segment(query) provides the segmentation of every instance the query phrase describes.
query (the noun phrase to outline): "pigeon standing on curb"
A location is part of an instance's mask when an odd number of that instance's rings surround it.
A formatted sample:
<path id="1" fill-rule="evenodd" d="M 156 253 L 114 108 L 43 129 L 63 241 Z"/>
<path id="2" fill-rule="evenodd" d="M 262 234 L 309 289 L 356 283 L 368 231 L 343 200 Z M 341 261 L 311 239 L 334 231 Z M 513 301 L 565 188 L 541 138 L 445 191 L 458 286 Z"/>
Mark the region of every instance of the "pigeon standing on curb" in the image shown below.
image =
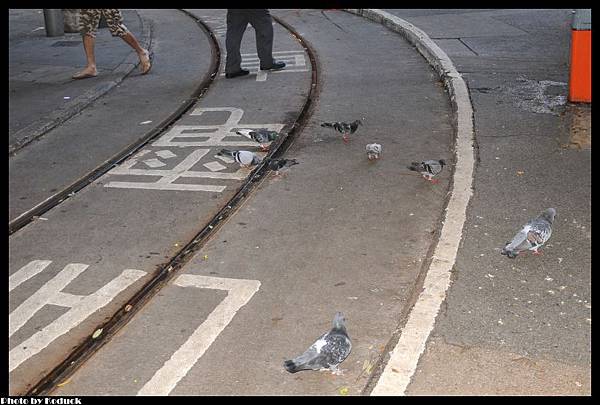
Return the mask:
<path id="1" fill-rule="evenodd" d="M 303 370 L 317 370 L 328 369 L 337 374 L 341 374 L 337 367 L 341 363 L 347 358 L 351 351 L 352 345 L 345 327 L 345 318 L 341 312 L 337 312 L 334 317 L 332 329 L 318 338 L 304 353 L 291 360 L 286 360 L 283 365 L 288 372 L 293 373 Z"/>
<path id="2" fill-rule="evenodd" d="M 441 160 L 428 160 L 420 162 L 412 162 L 410 166 L 407 166 L 409 170 L 418 172 L 428 181 L 430 181 L 435 184 L 439 181 L 432 178 L 442 172 L 443 168 L 446 164 L 444 160 L 440 159 Z"/>
<path id="3" fill-rule="evenodd" d="M 342 122 L 325 122 L 321 124 L 321 127 L 332 128 L 343 135 L 343 140 L 346 144 L 349 140 L 348 136 L 355 133 L 360 125 L 362 125 L 362 119 L 356 120 L 350 123 Z"/>
<path id="4" fill-rule="evenodd" d="M 367 144 L 366 146 L 366 150 L 367 156 L 369 160 L 376 160 L 380 158 L 381 156 L 382 151 L 382 147 L 381 145 L 376 143 L 371 143 L 373 144 Z"/>
<path id="5" fill-rule="evenodd" d="M 275 172 L 276 175 L 279 175 L 281 170 L 285 168 L 288 168 L 299 163 L 296 159 L 287 159 L 281 158 L 279 159 L 272 159 L 269 163 L 269 169 Z"/>
<path id="6" fill-rule="evenodd" d="M 231 157 L 242 166 L 245 167 L 253 166 L 258 164 L 262 161 L 257 155 L 250 151 L 241 150 L 239 151 L 232 151 L 227 149 L 223 149 L 216 155 L 223 156 L 227 156 Z"/>
<path id="7" fill-rule="evenodd" d="M 269 130 L 265 128 L 261 128 L 259 129 L 240 129 L 236 131 L 236 134 L 242 135 L 259 143 L 262 151 L 268 151 L 270 145 L 265 145 L 268 143 L 273 141 L 278 138 L 280 134 L 278 132 Z"/>
<path id="8" fill-rule="evenodd" d="M 525 250 L 532 250 L 534 254 L 541 254 L 538 250 L 550 237 L 552 233 L 552 225 L 557 211 L 553 208 L 548 208 L 537 217 L 529 221 L 502 250 L 501 254 L 513 259 L 521 252 Z"/>

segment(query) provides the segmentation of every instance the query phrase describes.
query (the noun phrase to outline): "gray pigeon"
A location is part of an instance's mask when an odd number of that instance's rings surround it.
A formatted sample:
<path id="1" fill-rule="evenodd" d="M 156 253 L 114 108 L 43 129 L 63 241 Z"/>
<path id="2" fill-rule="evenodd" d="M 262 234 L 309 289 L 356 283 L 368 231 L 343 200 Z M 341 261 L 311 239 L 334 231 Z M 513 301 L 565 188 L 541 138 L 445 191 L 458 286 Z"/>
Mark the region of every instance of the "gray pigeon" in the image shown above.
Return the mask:
<path id="1" fill-rule="evenodd" d="M 242 166 L 246 167 L 256 165 L 260 163 L 261 159 L 257 155 L 250 151 L 241 150 L 237 151 L 232 151 L 227 149 L 223 149 L 216 155 L 223 156 L 227 156 L 231 157 Z"/>
<path id="2" fill-rule="evenodd" d="M 321 336 L 302 354 L 291 360 L 286 360 L 283 365 L 288 372 L 293 373 L 303 370 L 315 370 L 328 369 L 335 373 L 339 373 L 337 366 L 347 358 L 351 351 L 352 346 L 351 341 L 346 331 L 345 324 L 345 318 L 341 312 L 337 312 L 333 320 L 333 326 L 331 330 Z"/>
<path id="3" fill-rule="evenodd" d="M 442 171 L 444 166 L 446 165 L 445 161 L 442 159 L 440 160 L 428 160 L 420 162 L 412 162 L 410 166 L 408 166 L 408 170 L 419 172 L 427 181 L 431 181 L 432 183 L 436 183 L 439 181 L 432 179 Z"/>
<path id="4" fill-rule="evenodd" d="M 269 169 L 273 171 L 278 175 L 280 170 L 287 167 L 288 168 L 299 163 L 296 159 L 287 159 L 282 158 L 278 159 L 273 159 L 269 161 Z"/>
<path id="5" fill-rule="evenodd" d="M 260 144 L 260 146 L 263 151 L 267 151 L 270 147 L 265 144 L 271 142 L 278 138 L 280 134 L 278 132 L 269 130 L 265 128 L 258 129 L 240 129 L 235 132 L 238 134 L 244 136 L 255 141 Z"/>
<path id="6" fill-rule="evenodd" d="M 541 254 L 538 250 L 550 237 L 552 233 L 552 225 L 557 211 L 553 208 L 548 208 L 536 218 L 529 221 L 515 236 L 510 242 L 507 242 L 506 246 L 502 249 L 501 254 L 513 259 L 521 252 L 527 250 L 532 250 L 534 254 Z"/>
<path id="7" fill-rule="evenodd" d="M 343 141 L 347 143 L 348 141 L 348 135 L 355 133 L 359 126 L 362 125 L 362 119 L 348 123 L 346 122 L 325 122 L 321 124 L 321 127 L 325 127 L 332 128 L 343 135 Z"/>
<path id="8" fill-rule="evenodd" d="M 366 146 L 366 150 L 367 156 L 369 160 L 376 160 L 380 158 L 381 156 L 382 151 L 382 147 L 381 145 L 376 143 L 371 143 L 373 144 L 367 144 Z"/>

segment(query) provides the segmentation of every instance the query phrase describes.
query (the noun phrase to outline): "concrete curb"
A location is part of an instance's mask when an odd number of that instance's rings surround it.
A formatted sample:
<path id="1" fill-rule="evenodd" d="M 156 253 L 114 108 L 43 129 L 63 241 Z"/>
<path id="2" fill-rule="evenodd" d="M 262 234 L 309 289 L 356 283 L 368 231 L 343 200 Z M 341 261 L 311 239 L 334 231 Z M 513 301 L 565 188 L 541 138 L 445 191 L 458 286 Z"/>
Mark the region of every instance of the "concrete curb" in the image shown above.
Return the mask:
<path id="1" fill-rule="evenodd" d="M 452 181 L 452 187 L 441 232 L 419 296 L 410 313 L 407 321 L 402 330 L 397 344 L 392 352 L 383 372 L 369 395 L 403 395 L 416 369 L 420 356 L 424 352 L 427 340 L 434 326 L 437 315 L 451 281 L 451 274 L 461 239 L 467 208 L 472 192 L 472 184 L 475 165 L 473 110 L 469 95 L 468 87 L 445 52 L 424 32 L 410 23 L 385 11 L 376 9 L 347 9 L 346 11 L 379 23 L 403 36 L 420 52 L 439 75 L 449 93 L 454 114 L 455 138 L 454 150 L 456 161 Z"/>
<path id="2" fill-rule="evenodd" d="M 65 106 L 54 111 L 47 116 L 30 124 L 16 132 L 15 137 L 20 140 L 10 145 L 9 146 L 9 156 L 13 155 L 22 148 L 33 141 L 39 138 L 79 113 L 96 100 L 108 92 L 123 81 L 139 64 L 139 58 L 133 52 L 111 72 L 117 75 L 117 78 L 109 82 L 100 83 L 95 87 L 65 104 Z M 152 31 L 149 23 L 142 18 L 136 10 L 136 14 L 140 20 L 142 29 L 142 34 L 139 40 L 142 47 L 150 50 L 152 42 Z"/>

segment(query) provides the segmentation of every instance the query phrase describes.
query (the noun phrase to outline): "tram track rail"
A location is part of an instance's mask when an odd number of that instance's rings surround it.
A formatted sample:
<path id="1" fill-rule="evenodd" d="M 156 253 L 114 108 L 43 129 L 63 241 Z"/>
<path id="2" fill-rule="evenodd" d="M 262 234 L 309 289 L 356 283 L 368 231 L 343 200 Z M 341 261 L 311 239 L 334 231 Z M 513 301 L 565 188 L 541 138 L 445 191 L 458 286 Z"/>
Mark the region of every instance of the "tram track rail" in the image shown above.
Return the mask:
<path id="1" fill-rule="evenodd" d="M 221 57 L 220 50 L 215 36 L 208 26 L 190 13 L 184 10 L 179 10 L 195 21 L 210 38 L 212 59 L 208 72 L 193 92 L 190 97 L 183 101 L 177 109 L 146 134 L 89 172 L 61 190 L 15 218 L 9 221 L 9 236 L 16 232 L 78 192 L 136 153 L 146 145 L 160 136 L 194 106 L 204 95 L 208 90 L 218 73 Z"/>
<path id="2" fill-rule="evenodd" d="M 105 322 L 93 329 L 103 331 L 96 339 L 92 334 L 71 351 L 65 359 L 23 394 L 27 396 L 48 396 L 60 383 L 64 382 L 96 352 L 103 346 L 149 302 L 205 244 L 255 190 L 267 176 L 270 170 L 267 165 L 271 159 L 281 157 L 299 135 L 310 117 L 320 90 L 319 72 L 315 53 L 311 45 L 292 27 L 280 18 L 273 16 L 274 21 L 284 27 L 300 44 L 308 55 L 311 65 L 311 83 L 303 106 L 292 124 L 288 124 L 279 138 L 271 146 L 271 151 L 251 173 L 240 188 L 208 222 L 201 228 L 199 232 L 170 259 L 158 267 L 153 276 L 123 305 Z M 216 37 L 207 25 L 188 11 L 180 10 L 195 20 L 210 36 L 214 56 L 210 72 L 191 98 L 175 113 L 163 122 L 134 147 L 122 152 L 108 163 L 101 166 L 103 170 L 98 169 L 78 182 L 79 188 L 72 186 L 60 194 L 65 195 L 62 199 L 56 198 L 53 205 L 47 205 L 45 212 L 69 197 L 69 193 L 78 191 L 133 154 L 164 131 L 193 106 L 206 92 L 218 73 L 221 55 Z M 34 219 L 31 218 L 20 227 Z"/>

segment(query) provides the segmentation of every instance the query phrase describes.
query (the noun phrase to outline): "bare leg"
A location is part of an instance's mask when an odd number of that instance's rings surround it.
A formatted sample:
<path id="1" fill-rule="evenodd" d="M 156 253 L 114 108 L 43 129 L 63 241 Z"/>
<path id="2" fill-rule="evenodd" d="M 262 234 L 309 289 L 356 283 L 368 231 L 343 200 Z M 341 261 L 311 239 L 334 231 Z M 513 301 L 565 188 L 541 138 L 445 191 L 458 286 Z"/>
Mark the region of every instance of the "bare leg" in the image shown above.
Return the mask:
<path id="1" fill-rule="evenodd" d="M 140 60 L 140 69 L 143 75 L 144 74 L 148 73 L 151 67 L 149 56 L 149 52 L 145 49 L 141 47 L 139 43 L 135 37 L 131 32 L 127 32 L 126 34 L 121 37 L 124 41 L 136 51 Z"/>
<path id="2" fill-rule="evenodd" d="M 86 57 L 86 67 L 80 72 L 72 76 L 75 79 L 82 79 L 90 77 L 95 77 L 97 74 L 94 49 L 95 45 L 95 38 L 90 35 L 83 35 L 83 44 L 84 50 Z"/>

